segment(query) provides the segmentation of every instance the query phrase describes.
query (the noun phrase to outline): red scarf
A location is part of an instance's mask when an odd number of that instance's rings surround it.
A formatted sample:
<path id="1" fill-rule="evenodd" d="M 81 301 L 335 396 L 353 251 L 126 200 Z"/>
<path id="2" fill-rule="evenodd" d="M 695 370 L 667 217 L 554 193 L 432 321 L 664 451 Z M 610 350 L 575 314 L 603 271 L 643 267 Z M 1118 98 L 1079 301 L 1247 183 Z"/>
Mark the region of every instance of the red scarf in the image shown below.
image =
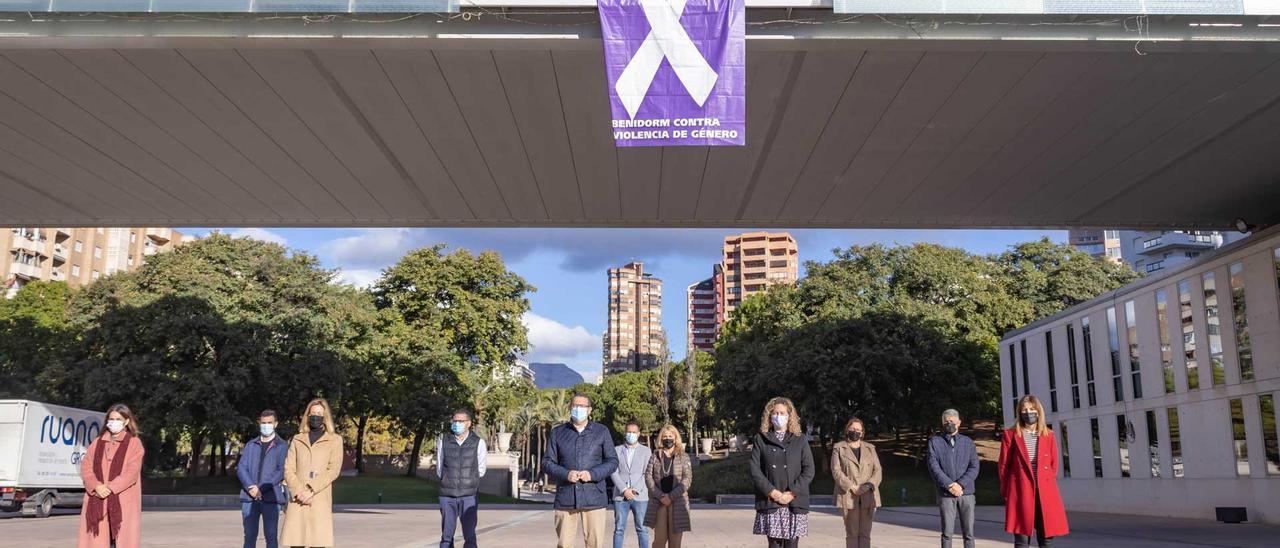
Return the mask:
<path id="1" fill-rule="evenodd" d="M 110 539 L 118 538 L 122 519 L 122 510 L 117 493 L 112 492 L 105 500 L 94 495 L 91 490 L 88 500 L 88 507 L 84 510 L 89 532 L 95 536 L 99 535 L 99 524 L 103 517 L 104 503 L 106 503 L 106 511 L 110 532 Z M 105 484 L 122 474 L 126 453 L 132 438 L 131 434 L 126 431 L 117 448 L 110 469 L 109 474 L 104 480 L 103 469 L 103 461 L 106 450 L 106 436 L 101 437 L 96 441 L 99 445 L 94 457 L 93 468 L 93 475 L 98 484 Z"/>

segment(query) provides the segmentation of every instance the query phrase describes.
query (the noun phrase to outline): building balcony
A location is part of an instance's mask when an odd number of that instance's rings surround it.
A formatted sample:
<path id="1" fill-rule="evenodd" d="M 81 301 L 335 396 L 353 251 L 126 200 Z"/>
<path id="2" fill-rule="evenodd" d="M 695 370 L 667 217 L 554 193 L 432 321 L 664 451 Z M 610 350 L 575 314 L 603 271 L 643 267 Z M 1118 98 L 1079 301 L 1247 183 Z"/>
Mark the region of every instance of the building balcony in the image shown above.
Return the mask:
<path id="1" fill-rule="evenodd" d="M 55 228 L 54 231 L 56 241 L 61 241 L 68 238 L 72 235 L 72 228 Z"/>
<path id="2" fill-rule="evenodd" d="M 65 281 L 65 275 L 61 269 L 53 269 L 51 272 L 51 279 L 55 281 Z"/>
<path id="3" fill-rule="evenodd" d="M 46 255 L 46 243 L 42 240 L 35 240 L 24 237 L 15 237 L 13 240 L 12 249 L 26 251 L 33 254 L 42 255 Z"/>
<path id="4" fill-rule="evenodd" d="M 32 280 L 40 279 L 41 275 L 41 270 L 39 266 L 15 262 L 11 264 L 10 272 L 15 276 L 23 279 Z"/>
<path id="5" fill-rule="evenodd" d="M 1207 250 L 1215 249 L 1219 243 L 1219 238 L 1212 235 L 1200 233 L 1189 234 L 1182 232 L 1167 232 L 1156 237 L 1144 241 L 1139 252 L 1143 254 L 1148 254 L 1160 252 L 1174 248 L 1185 248 Z"/>
<path id="6" fill-rule="evenodd" d="M 55 261 L 62 262 L 66 261 L 67 255 L 66 248 L 60 244 L 54 244 L 52 247 L 52 256 Z"/>

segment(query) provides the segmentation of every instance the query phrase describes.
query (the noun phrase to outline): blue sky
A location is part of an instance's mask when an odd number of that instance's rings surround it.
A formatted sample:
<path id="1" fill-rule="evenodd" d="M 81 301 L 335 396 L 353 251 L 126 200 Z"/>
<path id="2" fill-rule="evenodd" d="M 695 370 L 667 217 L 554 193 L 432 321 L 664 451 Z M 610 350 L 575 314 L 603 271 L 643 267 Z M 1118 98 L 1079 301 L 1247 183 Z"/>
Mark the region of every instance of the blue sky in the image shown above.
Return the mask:
<path id="1" fill-rule="evenodd" d="M 719 229 L 556 229 L 534 228 L 471 229 L 418 229 L 396 228 L 358 229 L 225 229 L 225 233 L 274 241 L 318 256 L 326 267 L 340 269 L 342 280 L 364 287 L 409 250 L 437 243 L 474 250 L 500 251 L 509 268 L 538 288 L 530 297 L 532 311 L 526 318 L 532 345 L 529 362 L 565 362 L 592 381 L 600 376 L 601 337 L 607 317 L 607 269 L 634 260 L 644 261 L 646 269 L 664 281 L 664 324 L 675 359 L 684 357 L 685 287 L 709 276 L 725 236 L 747 230 Z M 933 242 L 982 254 L 1000 252 L 1011 244 L 1047 236 L 1058 242 L 1065 241 L 1066 231 L 996 230 L 814 230 L 790 230 L 799 243 L 801 260 L 829 261 L 832 249 L 856 244 Z M 208 234 L 207 228 L 189 231 L 197 235 Z"/>

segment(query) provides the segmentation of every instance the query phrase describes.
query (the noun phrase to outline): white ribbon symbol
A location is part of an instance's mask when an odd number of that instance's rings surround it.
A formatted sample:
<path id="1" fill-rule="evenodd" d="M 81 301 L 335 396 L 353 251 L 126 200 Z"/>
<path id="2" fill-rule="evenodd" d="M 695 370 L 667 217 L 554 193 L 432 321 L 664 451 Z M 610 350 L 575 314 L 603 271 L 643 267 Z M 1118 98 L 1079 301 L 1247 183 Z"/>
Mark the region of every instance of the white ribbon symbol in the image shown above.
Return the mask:
<path id="1" fill-rule="evenodd" d="M 616 81 L 615 89 L 630 117 L 634 119 L 664 58 L 668 60 L 678 78 L 698 106 L 702 106 L 711 92 L 718 78 L 717 74 L 706 61 L 679 21 L 688 0 L 638 0 L 652 29 Z"/>

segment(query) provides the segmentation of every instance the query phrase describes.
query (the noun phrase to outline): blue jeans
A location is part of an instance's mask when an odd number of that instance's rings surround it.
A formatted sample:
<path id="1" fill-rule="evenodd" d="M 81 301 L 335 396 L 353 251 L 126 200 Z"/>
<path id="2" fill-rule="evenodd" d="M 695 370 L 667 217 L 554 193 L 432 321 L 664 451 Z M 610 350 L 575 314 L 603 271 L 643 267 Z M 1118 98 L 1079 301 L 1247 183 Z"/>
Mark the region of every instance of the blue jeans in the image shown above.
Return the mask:
<path id="1" fill-rule="evenodd" d="M 628 516 L 629 513 L 633 515 L 635 528 L 638 538 L 640 548 L 648 548 L 650 541 L 647 529 L 643 525 L 644 516 L 646 512 L 648 501 L 635 499 L 630 501 L 613 501 L 615 522 L 614 539 L 613 548 L 623 548 Z"/>
<path id="2" fill-rule="evenodd" d="M 281 505 L 274 502 L 252 501 L 254 502 L 242 502 L 242 517 L 244 532 L 244 548 L 255 548 L 259 530 L 259 518 L 260 516 L 267 548 L 277 548 L 279 536 L 278 531 L 278 521 L 281 510 Z"/>
<path id="3" fill-rule="evenodd" d="M 461 518 L 465 548 L 477 548 L 476 531 L 478 519 L 477 495 L 462 497 L 455 497 L 439 496 L 440 511 L 442 516 L 442 533 L 440 548 L 451 548 L 455 546 L 454 539 L 458 520 Z"/>

